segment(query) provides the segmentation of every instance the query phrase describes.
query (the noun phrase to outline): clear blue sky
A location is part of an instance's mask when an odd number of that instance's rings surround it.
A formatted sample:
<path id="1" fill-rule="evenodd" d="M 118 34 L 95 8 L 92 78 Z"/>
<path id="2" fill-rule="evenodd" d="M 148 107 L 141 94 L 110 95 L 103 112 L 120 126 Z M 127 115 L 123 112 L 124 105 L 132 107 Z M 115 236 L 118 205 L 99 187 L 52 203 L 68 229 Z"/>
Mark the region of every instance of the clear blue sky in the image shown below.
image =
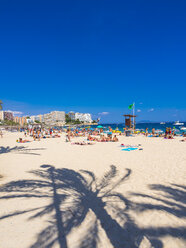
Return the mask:
<path id="1" fill-rule="evenodd" d="M 53 110 L 72 110 L 93 113 L 95 117 L 100 115 L 105 122 L 122 121 L 122 114 L 128 112 L 127 106 L 135 100 L 138 111 L 139 119 L 154 120 L 186 120 L 186 0 L 176 0 L 133 0 L 129 1 L 121 0 L 66 0 L 52 1 L 44 0 L 10 1 L 2 0 L 0 11 L 0 98 L 4 103 L 4 108 L 22 112 L 26 114 L 36 114 Z"/>

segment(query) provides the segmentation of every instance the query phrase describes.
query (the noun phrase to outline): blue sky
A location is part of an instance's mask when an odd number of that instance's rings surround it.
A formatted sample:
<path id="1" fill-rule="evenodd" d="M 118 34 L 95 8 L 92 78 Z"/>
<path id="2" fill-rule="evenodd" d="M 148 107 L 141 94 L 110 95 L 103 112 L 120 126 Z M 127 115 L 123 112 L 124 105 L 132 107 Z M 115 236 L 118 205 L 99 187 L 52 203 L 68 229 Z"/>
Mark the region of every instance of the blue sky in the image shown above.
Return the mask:
<path id="1" fill-rule="evenodd" d="M 4 103 L 4 109 L 17 111 L 26 114 L 34 114 L 45 113 L 51 110 L 79 111 L 92 113 L 94 117 L 101 116 L 103 122 L 119 122 L 123 120 L 122 114 L 129 112 L 126 107 L 135 100 L 138 111 L 138 120 L 186 120 L 186 102 L 185 98 L 186 86 L 186 75 L 185 71 L 186 65 L 186 1 L 159 0 L 153 1 L 98 0 L 38 1 L 5 1 L 1 2 L 0 15 L 0 55 L 0 83 L 1 87 L 0 96 Z"/>

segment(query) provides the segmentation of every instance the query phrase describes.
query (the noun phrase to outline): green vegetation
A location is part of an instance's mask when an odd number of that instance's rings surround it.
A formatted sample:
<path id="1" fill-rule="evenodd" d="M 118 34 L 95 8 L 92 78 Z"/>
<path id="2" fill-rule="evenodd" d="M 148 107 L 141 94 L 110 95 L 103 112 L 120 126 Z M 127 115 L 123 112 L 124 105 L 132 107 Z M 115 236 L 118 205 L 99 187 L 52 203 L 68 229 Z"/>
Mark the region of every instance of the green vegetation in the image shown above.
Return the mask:
<path id="1" fill-rule="evenodd" d="M 35 120 L 35 124 L 36 123 L 40 124 L 41 122 L 37 120 Z"/>
<path id="2" fill-rule="evenodd" d="M 6 119 L 2 121 L 1 121 L 0 125 L 14 126 L 18 126 L 20 124 L 18 123 L 17 123 L 11 120 L 6 120 Z"/>
<path id="3" fill-rule="evenodd" d="M 73 124 L 71 125 L 75 124 L 79 124 L 84 123 L 82 122 L 78 119 L 76 120 L 72 120 L 67 113 L 66 115 L 65 113 L 65 120 L 66 124 Z"/>
<path id="4" fill-rule="evenodd" d="M 72 123 L 72 121 L 68 114 L 65 114 L 65 120 L 66 124 L 71 123 Z"/>
<path id="5" fill-rule="evenodd" d="M 79 124 L 83 123 L 82 121 L 81 123 L 79 119 L 78 119 L 74 121 L 74 124 Z"/>

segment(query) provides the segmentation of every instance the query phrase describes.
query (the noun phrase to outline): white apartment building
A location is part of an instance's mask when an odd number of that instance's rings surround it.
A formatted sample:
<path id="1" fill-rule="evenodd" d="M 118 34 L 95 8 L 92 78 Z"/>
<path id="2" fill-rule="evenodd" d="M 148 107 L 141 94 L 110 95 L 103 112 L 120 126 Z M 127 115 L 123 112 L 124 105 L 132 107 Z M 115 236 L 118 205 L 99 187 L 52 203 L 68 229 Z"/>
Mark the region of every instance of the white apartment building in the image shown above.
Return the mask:
<path id="1" fill-rule="evenodd" d="M 44 123 L 44 116 L 42 115 L 38 115 L 34 116 L 30 116 L 30 118 L 28 122 L 31 123 L 32 121 L 32 123 L 36 121 L 38 121 L 42 123 L 43 121 Z"/>
<path id="2" fill-rule="evenodd" d="M 44 122 L 48 125 L 53 125 L 57 123 L 59 123 L 64 124 L 65 122 L 65 112 L 63 111 L 54 111 L 43 115 Z"/>
<path id="3" fill-rule="evenodd" d="M 36 118 L 36 116 L 30 116 L 30 118 L 31 122 L 35 122 Z"/>
<path id="4" fill-rule="evenodd" d="M 75 120 L 75 113 L 71 111 L 68 113 L 68 114 L 71 119 L 71 120 Z"/>
<path id="5" fill-rule="evenodd" d="M 8 111 L 0 111 L 0 120 L 12 120 L 12 122 L 14 118 L 13 113 L 14 112 Z"/>
<path id="6" fill-rule="evenodd" d="M 29 119 L 26 119 L 27 124 L 31 124 L 35 122 L 33 120 L 28 118 Z"/>
<path id="7" fill-rule="evenodd" d="M 92 121 L 91 114 L 87 113 L 75 113 L 75 120 L 79 119 L 79 121 L 87 123 L 91 123 Z"/>

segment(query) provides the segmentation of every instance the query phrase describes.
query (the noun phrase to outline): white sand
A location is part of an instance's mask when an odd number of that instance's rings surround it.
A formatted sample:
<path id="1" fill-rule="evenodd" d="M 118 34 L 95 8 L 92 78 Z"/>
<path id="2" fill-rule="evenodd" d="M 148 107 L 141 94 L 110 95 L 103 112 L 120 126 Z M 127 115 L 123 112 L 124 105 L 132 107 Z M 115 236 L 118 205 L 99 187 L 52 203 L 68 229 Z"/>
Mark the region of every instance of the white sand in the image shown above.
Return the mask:
<path id="1" fill-rule="evenodd" d="M 0 154 L 0 174 L 4 177 L 0 179 L 1 188 L 0 197 L 0 248 L 55 247 L 67 248 L 83 247 L 92 248 L 97 247 L 102 248 L 119 247 L 138 247 L 141 241 L 141 247 L 147 247 L 150 241 L 151 247 L 160 248 L 186 248 L 186 142 L 180 142 L 180 137 L 173 140 L 166 140 L 162 138 L 130 137 L 119 137 L 120 141 L 116 143 L 97 143 L 91 146 L 81 146 L 65 143 L 64 135 L 60 138 L 43 140 L 22 144 L 14 142 L 19 137 L 23 137 L 23 134 L 11 133 L 6 133 L 0 141 L 0 146 L 11 148 Z M 118 175 L 96 196 L 90 192 L 95 192 L 95 182 L 90 186 L 91 177 L 84 173 L 82 178 L 76 173 L 83 169 L 93 173 L 97 179 L 101 179 L 105 173 L 109 171 L 111 164 L 117 167 Z M 142 144 L 143 151 L 121 151 L 120 143 L 135 145 Z M 104 191 L 108 193 L 109 189 L 113 187 L 118 180 L 124 176 L 127 168 L 132 171 L 127 179 L 123 181 L 110 191 L 111 197 L 103 197 Z M 121 202 L 121 198 L 112 196 L 121 193 L 126 199 L 125 204 Z M 83 177 L 88 181 L 87 185 L 82 186 Z M 21 150 L 15 149 L 9 150 L 16 146 L 25 148 Z M 76 138 L 72 141 L 84 140 L 84 138 Z M 42 164 L 55 167 L 50 169 Z M 99 180 L 96 180 L 98 188 Z M 102 206 L 103 201 L 107 204 Z M 65 195 L 69 197 L 64 199 Z"/>

